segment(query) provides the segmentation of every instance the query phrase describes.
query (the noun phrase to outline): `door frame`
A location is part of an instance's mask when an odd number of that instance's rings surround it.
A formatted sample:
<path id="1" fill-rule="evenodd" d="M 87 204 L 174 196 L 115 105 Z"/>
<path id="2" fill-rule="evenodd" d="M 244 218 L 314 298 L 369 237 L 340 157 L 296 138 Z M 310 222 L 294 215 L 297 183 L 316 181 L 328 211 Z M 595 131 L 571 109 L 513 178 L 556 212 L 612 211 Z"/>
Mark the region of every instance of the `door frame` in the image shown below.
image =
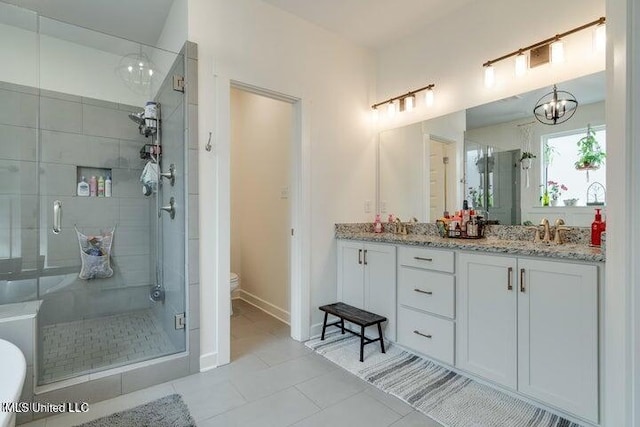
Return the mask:
<path id="1" fill-rule="evenodd" d="M 309 139 L 303 136 L 303 113 L 304 104 L 302 99 L 268 89 L 231 79 L 229 83 L 229 90 L 233 88 L 287 103 L 292 106 L 291 150 L 289 195 L 290 199 L 290 224 L 292 232 L 289 248 L 289 291 L 290 299 L 289 308 L 291 332 L 291 337 L 299 342 L 309 338 L 310 320 L 309 258 L 310 254 L 310 209 L 310 152 Z M 226 251 L 226 256 L 230 258 L 230 222 L 218 226 L 227 228 L 226 233 L 217 234 L 227 236 L 227 242 L 221 242 L 221 248 Z M 230 342 L 230 328 L 222 328 L 219 338 L 221 342 Z M 226 154 L 224 160 L 230 167 L 230 150 L 225 150 Z M 229 196 L 223 201 L 230 209 L 230 184 L 227 192 Z"/>

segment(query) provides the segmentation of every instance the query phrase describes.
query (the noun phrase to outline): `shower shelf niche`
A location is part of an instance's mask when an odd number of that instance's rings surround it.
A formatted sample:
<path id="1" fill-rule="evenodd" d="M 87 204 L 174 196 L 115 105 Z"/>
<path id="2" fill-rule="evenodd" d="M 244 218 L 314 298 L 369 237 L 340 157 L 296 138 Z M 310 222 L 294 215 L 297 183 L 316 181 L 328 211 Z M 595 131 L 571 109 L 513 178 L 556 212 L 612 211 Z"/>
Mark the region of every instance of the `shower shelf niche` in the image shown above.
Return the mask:
<path id="1" fill-rule="evenodd" d="M 87 166 L 76 166 L 76 180 L 75 185 L 77 185 L 81 180 L 83 176 L 84 176 L 87 183 L 89 183 L 92 176 L 95 176 L 97 181 L 101 175 L 105 180 L 109 177 L 111 177 L 113 186 L 113 181 L 112 168 L 99 168 Z M 112 194 L 113 197 L 113 191 Z"/>

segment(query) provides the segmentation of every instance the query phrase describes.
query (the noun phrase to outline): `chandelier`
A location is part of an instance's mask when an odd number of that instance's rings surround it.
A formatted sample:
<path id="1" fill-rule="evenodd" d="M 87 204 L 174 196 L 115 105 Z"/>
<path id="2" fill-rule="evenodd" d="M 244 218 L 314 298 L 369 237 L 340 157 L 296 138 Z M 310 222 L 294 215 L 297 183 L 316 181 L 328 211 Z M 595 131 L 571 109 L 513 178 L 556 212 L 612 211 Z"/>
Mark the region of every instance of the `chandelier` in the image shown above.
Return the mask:
<path id="1" fill-rule="evenodd" d="M 574 115 L 578 105 L 576 98 L 570 93 L 566 91 L 558 91 L 556 85 L 553 85 L 553 91 L 546 94 L 536 103 L 533 112 L 536 119 L 540 122 L 547 125 L 554 125 L 566 122 Z"/>

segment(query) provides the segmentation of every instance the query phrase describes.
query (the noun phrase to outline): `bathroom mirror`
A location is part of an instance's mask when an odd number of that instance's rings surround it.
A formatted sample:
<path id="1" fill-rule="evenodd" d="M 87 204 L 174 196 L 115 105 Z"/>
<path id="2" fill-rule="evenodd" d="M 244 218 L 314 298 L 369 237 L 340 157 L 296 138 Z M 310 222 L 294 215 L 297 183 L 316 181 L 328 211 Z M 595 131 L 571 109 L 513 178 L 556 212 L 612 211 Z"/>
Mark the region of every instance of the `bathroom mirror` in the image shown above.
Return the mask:
<path id="1" fill-rule="evenodd" d="M 540 201 L 543 179 L 558 181 L 564 179 L 546 170 L 543 166 L 542 144 L 551 136 L 585 132 L 588 123 L 600 129 L 604 128 L 605 72 L 601 72 L 558 83 L 558 88 L 574 93 L 580 104 L 574 118 L 560 125 L 550 126 L 535 122 L 532 111 L 537 100 L 552 89 L 547 87 L 444 116 L 398 128 L 382 131 L 379 136 L 378 177 L 378 210 L 384 218 L 392 213 L 404 220 L 414 217 L 423 222 L 431 222 L 440 217 L 445 209 L 451 212 L 461 208 L 462 200 L 467 199 L 470 203 L 501 224 L 519 224 L 527 220 L 535 222 L 545 216 L 562 217 L 568 224 L 585 225 L 592 216 L 592 209 L 586 209 L 587 194 L 582 195 L 581 183 L 586 181 L 585 172 L 579 175 L 579 183 L 571 185 L 565 196 L 578 199 L 578 207 L 564 207 L 564 196 L 559 196 L 558 205 L 542 208 Z M 526 136 L 529 140 L 531 152 L 534 156 L 527 172 L 520 161 Z M 565 149 L 577 151 L 576 142 L 570 139 Z M 560 156 L 556 156 L 556 169 L 560 168 Z M 590 173 L 590 180 L 594 182 L 594 173 Z M 567 177 L 568 182 L 575 178 Z"/>
<path id="2" fill-rule="evenodd" d="M 462 111 L 437 118 L 381 132 L 379 136 L 378 176 L 379 190 L 379 212 L 384 216 L 392 214 L 405 221 L 415 218 L 422 222 L 433 222 L 447 210 L 454 211 L 459 204 L 458 200 L 461 193 L 459 178 L 463 173 L 460 169 L 465 127 L 465 113 Z"/>

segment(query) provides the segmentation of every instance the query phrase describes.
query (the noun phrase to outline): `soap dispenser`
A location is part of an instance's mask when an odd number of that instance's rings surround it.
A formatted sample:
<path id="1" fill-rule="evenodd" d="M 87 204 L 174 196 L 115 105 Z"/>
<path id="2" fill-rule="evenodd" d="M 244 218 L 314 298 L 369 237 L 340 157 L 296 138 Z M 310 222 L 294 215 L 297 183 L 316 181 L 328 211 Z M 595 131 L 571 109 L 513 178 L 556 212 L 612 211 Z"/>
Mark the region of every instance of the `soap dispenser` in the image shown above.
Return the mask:
<path id="1" fill-rule="evenodd" d="M 591 246 L 597 246 L 597 247 L 601 246 L 601 234 L 605 229 L 605 224 L 602 220 L 601 209 L 597 208 L 594 210 L 596 211 L 595 218 L 591 226 Z"/>
<path id="2" fill-rule="evenodd" d="M 382 233 L 383 229 L 382 225 L 381 220 L 380 214 L 377 214 L 375 218 L 374 225 L 374 232 L 377 233 Z"/>

